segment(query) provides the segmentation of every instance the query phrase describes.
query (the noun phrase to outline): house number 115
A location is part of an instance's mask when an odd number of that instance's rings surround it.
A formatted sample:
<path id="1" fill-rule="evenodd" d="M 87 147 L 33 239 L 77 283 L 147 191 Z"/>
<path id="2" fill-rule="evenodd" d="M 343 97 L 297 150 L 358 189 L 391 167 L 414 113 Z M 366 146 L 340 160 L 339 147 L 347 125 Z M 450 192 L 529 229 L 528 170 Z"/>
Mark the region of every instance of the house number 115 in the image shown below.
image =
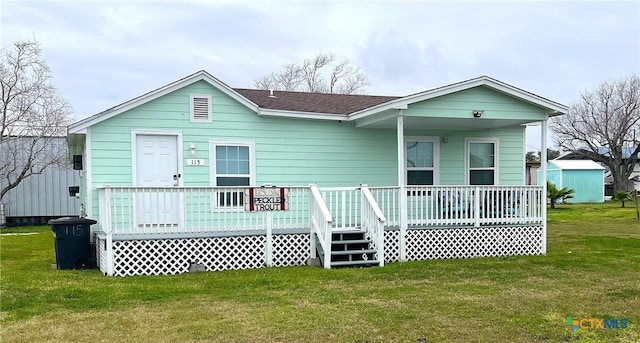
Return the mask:
<path id="1" fill-rule="evenodd" d="M 187 159 L 187 163 L 186 164 L 190 166 L 204 166 L 205 164 L 205 160 L 203 159 Z"/>

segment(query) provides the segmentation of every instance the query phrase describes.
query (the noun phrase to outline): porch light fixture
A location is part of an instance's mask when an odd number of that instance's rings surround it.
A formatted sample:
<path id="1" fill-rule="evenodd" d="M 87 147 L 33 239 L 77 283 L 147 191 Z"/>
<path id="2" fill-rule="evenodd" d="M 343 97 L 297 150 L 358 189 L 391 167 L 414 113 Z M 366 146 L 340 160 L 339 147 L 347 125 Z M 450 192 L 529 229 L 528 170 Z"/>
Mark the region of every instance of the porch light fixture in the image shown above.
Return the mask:
<path id="1" fill-rule="evenodd" d="M 442 137 L 441 140 L 442 143 L 448 143 L 448 137 L 444 136 L 446 137 Z"/>
<path id="2" fill-rule="evenodd" d="M 485 110 L 473 110 L 473 112 L 472 112 L 474 117 L 476 118 L 480 118 L 484 111 Z"/>
<path id="3" fill-rule="evenodd" d="M 194 143 L 190 143 L 189 147 L 190 151 L 191 156 L 196 154 L 196 148 Z"/>

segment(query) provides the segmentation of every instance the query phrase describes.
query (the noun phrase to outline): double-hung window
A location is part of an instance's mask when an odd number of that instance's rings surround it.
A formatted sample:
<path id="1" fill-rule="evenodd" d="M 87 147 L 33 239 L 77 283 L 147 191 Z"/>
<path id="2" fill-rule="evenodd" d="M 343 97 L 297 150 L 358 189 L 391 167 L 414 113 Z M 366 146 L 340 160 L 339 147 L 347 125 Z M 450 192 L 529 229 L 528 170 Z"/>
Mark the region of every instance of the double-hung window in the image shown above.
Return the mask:
<path id="1" fill-rule="evenodd" d="M 406 185 L 432 185 L 437 184 L 438 143 L 437 139 L 417 137 L 413 138 L 409 137 L 405 142 L 406 160 Z"/>
<path id="2" fill-rule="evenodd" d="M 467 179 L 469 185 L 495 185 L 497 181 L 498 167 L 497 150 L 498 152 L 498 143 L 496 139 L 467 139 Z"/>
<path id="3" fill-rule="evenodd" d="M 244 206 L 243 193 L 245 188 L 254 185 L 255 174 L 254 143 L 234 142 L 215 141 L 211 142 L 212 162 L 211 170 L 212 184 L 219 187 L 237 187 L 237 189 L 229 189 L 222 192 L 218 192 L 216 208 L 240 208 Z"/>

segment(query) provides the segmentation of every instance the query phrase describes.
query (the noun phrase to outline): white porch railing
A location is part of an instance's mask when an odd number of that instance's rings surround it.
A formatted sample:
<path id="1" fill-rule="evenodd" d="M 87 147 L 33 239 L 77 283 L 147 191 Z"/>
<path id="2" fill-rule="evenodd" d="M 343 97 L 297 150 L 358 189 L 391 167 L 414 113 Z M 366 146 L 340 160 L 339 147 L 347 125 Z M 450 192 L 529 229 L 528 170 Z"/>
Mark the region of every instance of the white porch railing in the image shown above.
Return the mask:
<path id="1" fill-rule="evenodd" d="M 264 230 L 268 220 L 274 230 L 310 230 L 311 187 L 289 187 L 287 211 L 261 212 L 249 212 L 244 209 L 244 187 L 176 187 L 160 188 L 138 187 L 101 187 L 99 191 L 99 219 L 102 231 L 118 235 L 136 235 L 170 233 L 195 233 Z M 402 217 L 401 196 L 406 196 L 406 221 L 408 226 L 478 226 L 490 224 L 536 224 L 544 221 L 542 208 L 545 204 L 542 186 L 405 186 L 405 194 L 400 194 L 400 187 L 368 187 L 386 221 L 385 226 L 399 227 Z M 336 229 L 359 229 L 363 222 L 363 202 L 360 187 L 344 188 L 318 188 L 314 186 L 332 217 L 331 228 Z"/>
<path id="2" fill-rule="evenodd" d="M 245 211 L 244 187 L 178 187 L 160 188 L 138 187 L 99 187 L 99 221 L 105 242 L 106 274 L 113 275 L 114 236 L 143 237 L 166 234 L 172 237 L 203 237 L 214 232 L 227 232 L 221 235 L 266 234 L 265 265 L 273 265 L 272 241 L 274 229 L 284 233 L 311 233 L 311 257 L 316 257 L 316 239 L 323 251 L 324 268 L 330 268 L 332 234 L 334 230 L 364 229 L 378 252 L 378 259 L 382 265 L 385 260 L 384 228 L 399 228 L 398 243 L 399 260 L 411 259 L 407 252 L 408 228 L 451 228 L 459 231 L 468 228 L 499 225 L 516 230 L 512 225 L 539 226 L 544 224 L 545 197 L 541 186 L 422 186 L 390 187 L 319 188 L 315 184 L 307 187 L 289 187 L 287 211 L 257 212 Z"/>
<path id="3" fill-rule="evenodd" d="M 335 187 L 331 188 L 320 188 L 319 190 L 327 207 L 334 218 L 333 227 L 335 229 L 356 229 L 360 227 L 361 223 L 361 200 L 359 187 Z"/>
<path id="4" fill-rule="evenodd" d="M 411 226 L 478 226 L 486 224 L 528 224 L 543 223 L 542 209 L 545 204 L 541 186 L 406 186 L 407 206 L 407 224 Z M 401 213 L 399 187 L 376 187 L 371 189 L 374 197 L 387 217 L 389 226 L 399 226 Z"/>
<path id="5" fill-rule="evenodd" d="M 265 230 L 268 215 L 274 230 L 309 229 L 309 187 L 289 187 L 287 211 L 261 212 L 249 212 L 244 209 L 244 187 L 169 187 L 165 188 L 135 187 L 103 187 L 99 190 L 99 219 L 102 230 L 116 235 L 143 234 L 217 232 L 232 231 Z"/>
<path id="6" fill-rule="evenodd" d="M 400 226 L 400 191 L 399 187 L 369 187 L 371 192 L 378 205 L 385 216 L 387 226 Z"/>
<path id="7" fill-rule="evenodd" d="M 323 252 L 323 267 L 330 270 L 331 256 L 331 247 L 333 219 L 317 186 L 313 184 L 309 186 L 310 190 L 310 208 L 309 212 L 310 216 L 311 236 L 310 243 L 311 257 L 314 258 L 317 256 L 316 245 L 316 237 L 322 248 Z"/>
<path id="8" fill-rule="evenodd" d="M 361 187 L 362 201 L 361 199 L 362 211 L 361 217 L 362 219 L 362 228 L 373 243 L 373 247 L 377 252 L 377 257 L 380 266 L 384 266 L 384 230 L 386 219 L 369 189 L 366 185 L 362 185 Z"/>

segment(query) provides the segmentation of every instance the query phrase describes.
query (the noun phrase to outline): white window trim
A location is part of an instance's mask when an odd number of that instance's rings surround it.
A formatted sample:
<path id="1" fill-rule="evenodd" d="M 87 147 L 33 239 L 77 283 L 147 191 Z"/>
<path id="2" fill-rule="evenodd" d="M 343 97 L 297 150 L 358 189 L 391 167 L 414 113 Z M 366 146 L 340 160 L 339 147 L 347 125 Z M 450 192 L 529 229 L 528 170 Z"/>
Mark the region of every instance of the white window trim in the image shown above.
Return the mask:
<path id="1" fill-rule="evenodd" d="M 464 180 L 466 185 L 470 185 L 470 179 L 469 175 L 470 169 L 469 153 L 470 149 L 469 148 L 470 144 L 475 143 L 494 143 L 494 167 L 492 168 L 494 171 L 494 185 L 499 185 L 499 166 L 500 162 L 499 153 L 500 149 L 499 144 L 499 138 L 491 137 L 466 137 L 464 145 Z M 491 168 L 478 168 L 478 170 L 487 170 Z"/>
<path id="2" fill-rule="evenodd" d="M 255 142 L 251 141 L 225 140 L 213 139 L 209 141 L 209 157 L 211 162 L 209 163 L 210 173 L 210 184 L 213 186 L 217 186 L 217 177 L 232 176 L 230 177 L 237 176 L 237 174 L 217 174 L 216 167 L 216 146 L 220 145 L 235 146 L 245 146 L 249 147 L 249 164 L 250 162 L 249 171 L 250 172 L 249 179 L 249 187 L 255 187 L 256 177 Z M 244 211 L 244 206 L 232 207 L 220 207 L 217 203 L 217 193 L 212 196 L 212 210 L 215 212 L 225 212 Z"/>
<path id="3" fill-rule="evenodd" d="M 407 182 L 408 182 L 408 170 L 433 170 L 433 185 L 439 185 L 440 183 L 439 177 L 440 147 L 440 137 L 434 136 L 406 136 L 404 142 L 404 146 L 405 158 L 403 162 L 404 171 L 405 179 L 405 184 L 409 186 Z M 414 142 L 428 142 L 433 143 L 434 155 L 434 161 L 433 168 L 413 168 L 409 169 L 406 162 L 407 158 L 407 150 L 409 141 Z"/>
<path id="4" fill-rule="evenodd" d="M 249 147 L 249 164 L 250 162 L 249 171 L 249 186 L 254 187 L 256 182 L 255 147 L 255 142 L 251 141 L 225 140 L 209 140 L 210 162 L 210 182 L 212 186 L 217 186 L 217 177 L 221 177 L 228 176 L 233 177 L 238 175 L 236 174 L 222 174 L 218 175 L 216 171 L 216 149 L 215 149 L 217 145 L 237 146 L 245 146 Z"/>
<path id="5" fill-rule="evenodd" d="M 197 123 L 211 123 L 212 121 L 212 99 L 211 95 L 205 94 L 191 94 L 190 97 L 189 107 L 190 115 L 190 122 Z M 196 119 L 194 116 L 194 98 L 206 98 L 208 103 L 208 115 L 206 120 L 204 119 Z"/>

